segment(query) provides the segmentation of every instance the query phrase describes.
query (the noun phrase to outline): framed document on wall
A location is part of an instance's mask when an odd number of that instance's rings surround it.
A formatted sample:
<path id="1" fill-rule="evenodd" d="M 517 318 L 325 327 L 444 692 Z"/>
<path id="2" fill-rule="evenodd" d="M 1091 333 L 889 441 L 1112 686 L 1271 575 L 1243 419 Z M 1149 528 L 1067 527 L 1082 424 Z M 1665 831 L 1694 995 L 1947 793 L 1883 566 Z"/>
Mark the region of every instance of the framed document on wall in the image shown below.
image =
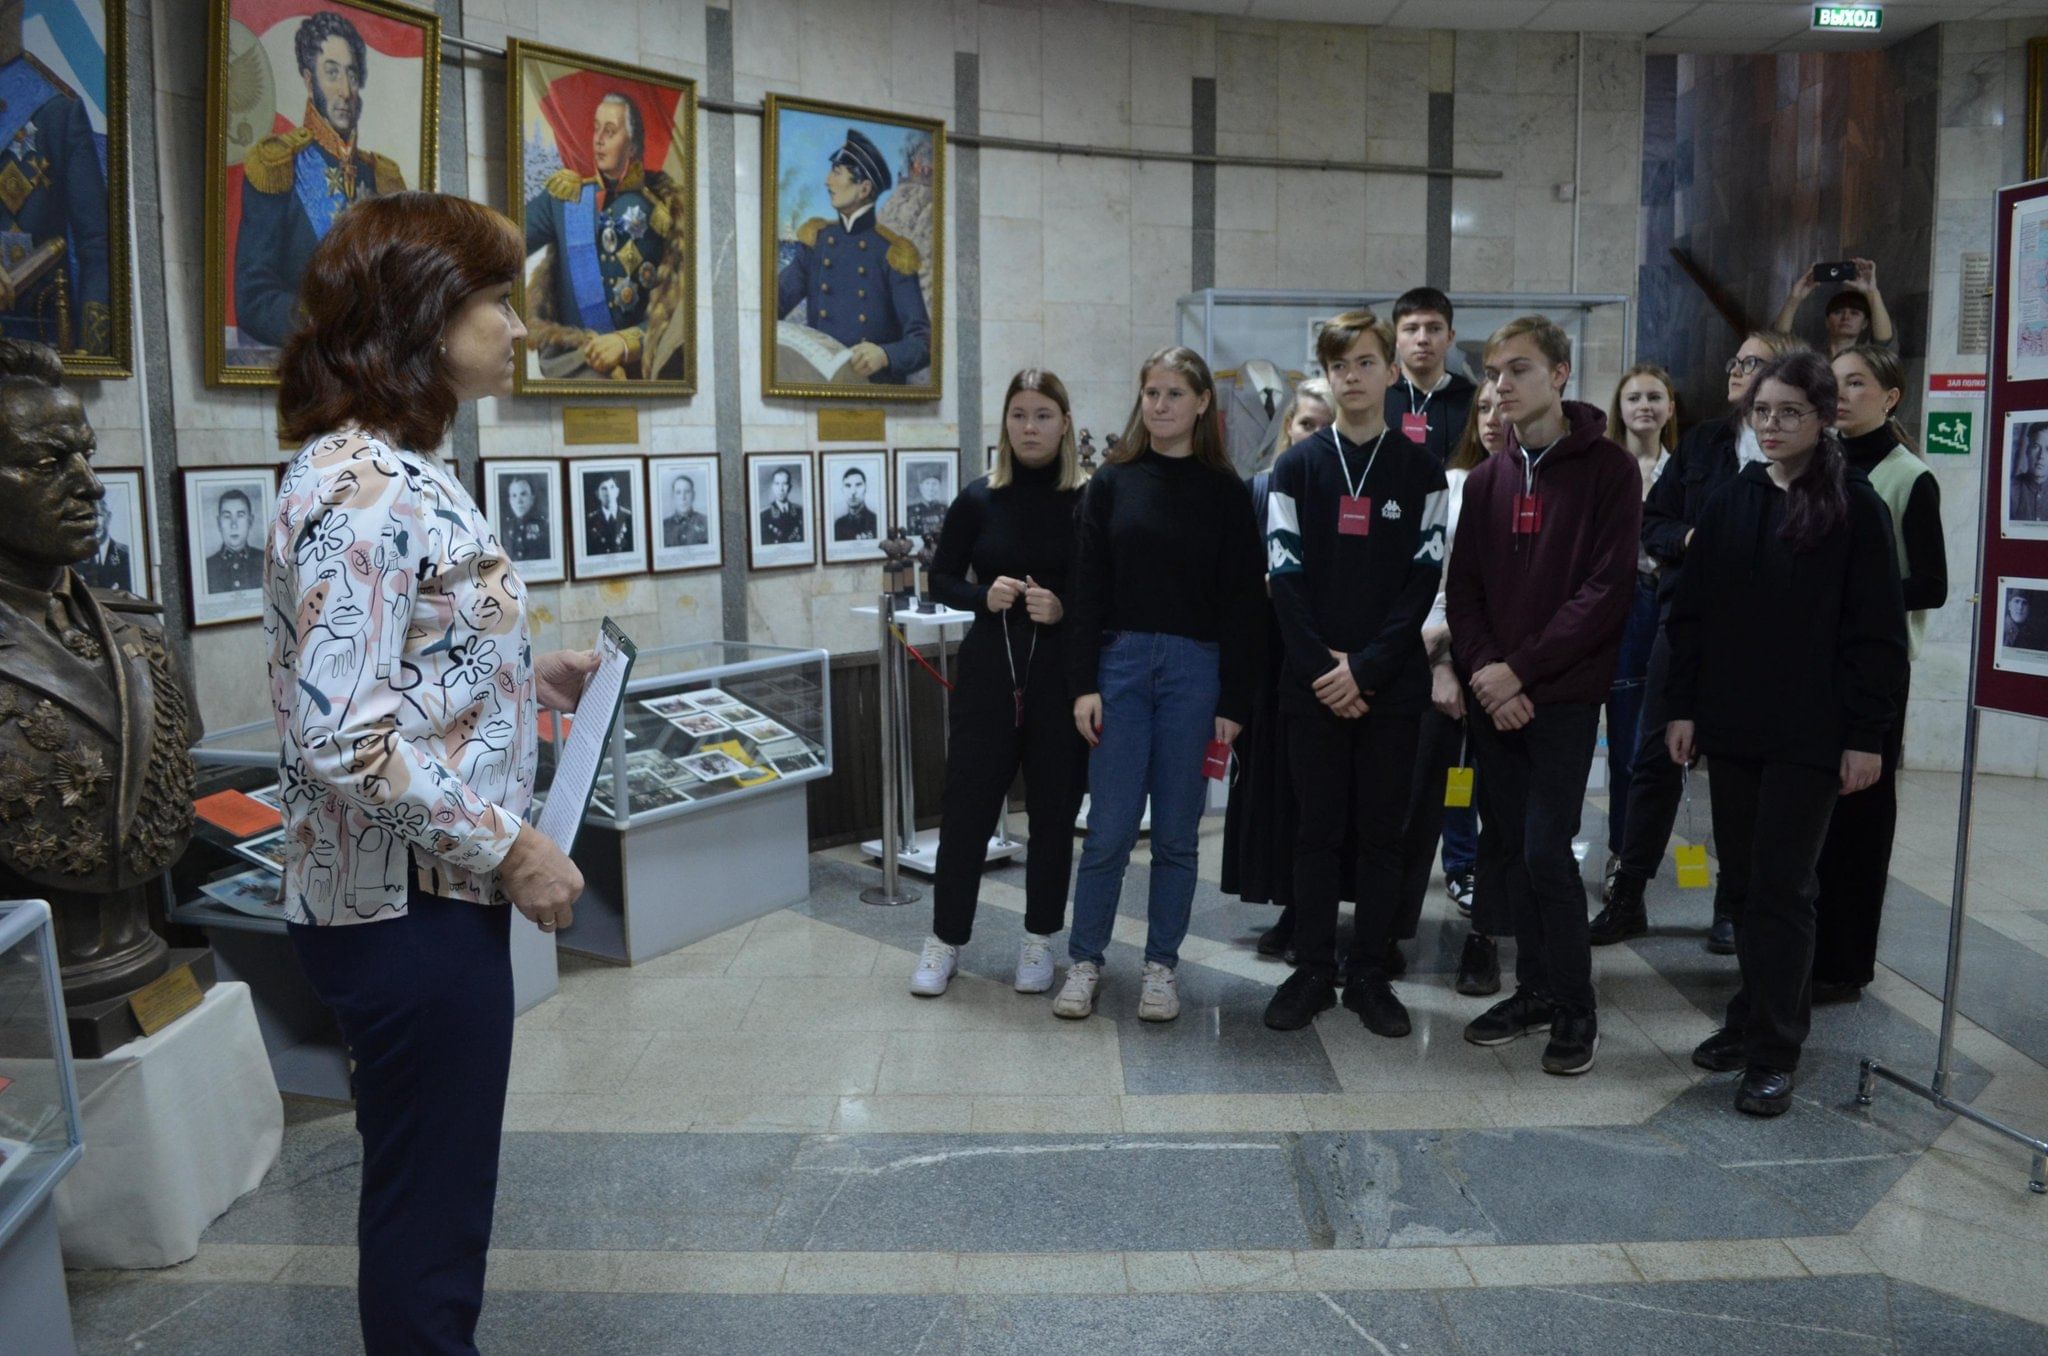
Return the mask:
<path id="1" fill-rule="evenodd" d="M 364 198 L 435 185 L 441 25 L 430 9 L 379 0 L 212 0 L 208 74 L 208 158 L 205 185 L 207 382 L 218 385 L 272 385 L 280 348 L 297 320 L 297 292 L 307 261 L 338 215 Z"/>
<path id="2" fill-rule="evenodd" d="M 940 393 L 945 191 L 944 122 L 770 94 L 763 115 L 763 374 L 765 395 L 864 400 L 936 400 Z"/>
<path id="3" fill-rule="evenodd" d="M 694 216 L 696 98 L 694 82 L 655 71 L 516 40 L 508 48 L 509 203 L 525 242 L 527 263 L 515 299 L 529 332 L 515 373 L 520 392 L 571 395 L 687 395 L 695 392 Z"/>

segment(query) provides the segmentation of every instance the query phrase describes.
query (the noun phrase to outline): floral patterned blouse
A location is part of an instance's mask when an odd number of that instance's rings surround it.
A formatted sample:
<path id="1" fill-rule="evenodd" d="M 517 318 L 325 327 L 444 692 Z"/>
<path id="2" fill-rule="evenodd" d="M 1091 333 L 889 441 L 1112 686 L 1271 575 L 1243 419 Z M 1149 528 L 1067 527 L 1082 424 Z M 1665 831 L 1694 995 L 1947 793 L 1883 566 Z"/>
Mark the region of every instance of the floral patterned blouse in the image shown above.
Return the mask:
<path id="1" fill-rule="evenodd" d="M 281 741 L 286 917 L 302 924 L 342 925 L 402 917 L 413 878 L 428 893 L 480 903 L 501 902 L 491 876 L 510 848 L 531 801 L 537 745 L 535 684 L 523 585 L 479 509 L 438 458 L 392 447 L 358 430 L 314 438 L 288 465 L 267 546 L 265 623 L 274 711 Z"/>

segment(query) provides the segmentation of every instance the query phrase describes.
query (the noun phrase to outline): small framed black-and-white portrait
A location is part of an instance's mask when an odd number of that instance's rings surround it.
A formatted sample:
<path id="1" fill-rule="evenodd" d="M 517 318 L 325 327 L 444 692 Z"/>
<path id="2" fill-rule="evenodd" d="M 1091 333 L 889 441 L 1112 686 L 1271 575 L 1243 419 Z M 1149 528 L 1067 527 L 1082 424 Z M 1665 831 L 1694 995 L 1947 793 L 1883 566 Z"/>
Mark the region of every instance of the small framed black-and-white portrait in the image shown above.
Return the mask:
<path id="1" fill-rule="evenodd" d="M 823 553 L 826 564 L 864 562 L 884 559 L 880 543 L 889 533 L 888 457 L 885 449 L 831 451 L 820 455 L 820 496 L 822 501 Z"/>
<path id="2" fill-rule="evenodd" d="M 275 515 L 279 468 L 272 466 L 237 466 L 186 470 L 182 474 L 184 521 L 192 625 L 196 627 L 259 619 L 262 615 L 266 537 Z"/>
<path id="3" fill-rule="evenodd" d="M 645 524 L 644 461 L 638 457 L 574 459 L 568 463 L 569 523 L 573 529 L 574 575 L 578 580 L 644 573 L 648 567 L 648 548 Z"/>
<path id="4" fill-rule="evenodd" d="M 559 582 L 566 577 L 566 546 L 561 524 L 562 464 L 556 460 L 512 459 L 483 461 L 484 492 L 483 505 L 494 532 L 521 579 L 528 584 Z"/>
<path id="5" fill-rule="evenodd" d="M 770 453 L 745 454 L 750 569 L 759 570 L 812 566 L 816 561 L 817 545 L 811 489 L 813 460 L 808 452 Z"/>
<path id="6" fill-rule="evenodd" d="M 925 537 L 936 537 L 942 528 L 945 514 L 959 491 L 959 452 L 951 449 L 899 449 L 895 452 L 896 490 L 898 514 L 913 543 L 921 543 Z"/>
<path id="7" fill-rule="evenodd" d="M 649 461 L 650 489 L 655 526 L 652 547 L 653 568 L 656 573 L 718 568 L 723 562 L 719 458 L 715 455 L 657 457 Z"/>
<path id="8" fill-rule="evenodd" d="M 110 470 L 97 472 L 105 492 L 98 506 L 95 553 L 72 568 L 90 586 L 127 592 L 146 599 L 154 596 L 150 568 L 148 515 L 142 471 L 136 470 Z"/>

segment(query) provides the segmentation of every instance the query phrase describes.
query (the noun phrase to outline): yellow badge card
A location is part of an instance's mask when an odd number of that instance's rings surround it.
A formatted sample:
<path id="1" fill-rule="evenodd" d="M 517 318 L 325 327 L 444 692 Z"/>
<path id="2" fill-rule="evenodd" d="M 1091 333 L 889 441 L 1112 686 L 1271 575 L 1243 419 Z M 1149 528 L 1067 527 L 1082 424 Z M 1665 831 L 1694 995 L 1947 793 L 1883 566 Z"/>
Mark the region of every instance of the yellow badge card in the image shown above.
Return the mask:
<path id="1" fill-rule="evenodd" d="M 1474 770 L 1469 767 L 1453 767 L 1448 769 L 1444 805 L 1449 808 L 1463 808 L 1473 804 Z"/>
<path id="2" fill-rule="evenodd" d="M 1677 846 L 1673 850 L 1676 865 L 1677 883 L 1682 888 L 1704 888 L 1710 884 L 1710 874 L 1707 858 L 1707 851 L 1704 845 Z"/>

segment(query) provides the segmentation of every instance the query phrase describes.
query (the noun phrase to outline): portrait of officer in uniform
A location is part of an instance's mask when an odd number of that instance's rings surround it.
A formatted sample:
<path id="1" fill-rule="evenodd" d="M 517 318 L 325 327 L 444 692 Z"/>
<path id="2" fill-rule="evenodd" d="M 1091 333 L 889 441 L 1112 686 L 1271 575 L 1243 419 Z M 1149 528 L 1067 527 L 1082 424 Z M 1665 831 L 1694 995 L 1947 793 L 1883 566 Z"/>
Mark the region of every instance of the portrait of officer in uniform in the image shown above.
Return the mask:
<path id="1" fill-rule="evenodd" d="M 899 490 L 907 507 L 903 511 L 906 528 L 914 539 L 939 533 L 954 495 L 955 463 L 928 454 L 921 458 L 899 461 Z"/>
<path id="2" fill-rule="evenodd" d="M 841 478 L 841 511 L 834 520 L 833 539 L 840 542 L 878 540 L 878 521 L 874 510 L 867 505 L 867 476 L 859 467 L 846 469 Z"/>
<path id="3" fill-rule="evenodd" d="M 688 474 L 678 474 L 671 479 L 669 493 L 669 511 L 662 520 L 662 547 L 670 548 L 706 545 L 708 538 L 708 525 L 704 514 L 695 508 L 696 488 L 694 480 Z"/>
<path id="4" fill-rule="evenodd" d="M 635 550 L 634 518 L 621 477 L 610 473 L 587 473 L 589 484 L 586 494 L 594 503 L 585 516 L 585 553 L 594 556 L 619 555 Z"/>
<path id="5" fill-rule="evenodd" d="M 483 462 L 484 496 L 490 522 L 507 559 L 514 563 L 521 581 L 530 584 L 554 582 L 565 578 L 563 535 L 555 522 L 561 499 L 561 463 L 552 461 L 490 459 Z"/>
<path id="6" fill-rule="evenodd" d="M 811 496 L 809 475 L 814 465 L 808 457 L 774 453 L 756 454 L 745 454 L 751 565 L 755 569 L 815 563 L 817 538 L 811 529 Z"/>
<path id="7" fill-rule="evenodd" d="M 269 468 L 243 467 L 191 469 L 181 472 L 187 516 L 186 529 L 194 624 L 203 625 L 256 618 L 262 615 L 262 591 L 266 575 L 265 538 L 275 512 L 275 473 Z"/>
<path id="8" fill-rule="evenodd" d="M 720 476 L 717 455 L 697 455 L 655 458 L 648 463 L 651 501 L 660 513 L 657 530 L 652 534 L 652 568 L 657 572 L 711 568 L 723 564 L 722 526 L 720 520 Z"/>
<path id="9" fill-rule="evenodd" d="M 934 248 L 942 239 L 942 125 L 770 95 L 767 107 L 769 158 L 763 181 L 777 185 L 772 211 L 773 294 L 765 302 L 770 315 L 768 395 L 860 396 L 937 394 L 935 299 L 943 287 Z"/>
<path id="10" fill-rule="evenodd" d="M 96 76 L 52 51 L 45 54 L 85 79 L 97 79 L 96 89 L 76 90 L 26 44 L 24 21 L 28 7 L 18 0 L 0 1 L 0 335 L 47 344 L 64 355 L 113 356 L 111 201 L 94 133 L 108 134 L 105 66 Z M 37 41 L 49 41 L 51 29 L 38 24 Z M 84 8 L 100 10 L 97 0 L 84 0 Z"/>
<path id="11" fill-rule="evenodd" d="M 239 234 L 234 267 L 237 324 L 244 344 L 280 347 L 296 322 L 298 285 L 313 249 L 341 211 L 364 197 L 400 192 L 407 185 L 395 159 L 358 145 L 369 72 L 368 48 L 356 25 L 342 13 L 322 10 L 298 23 L 292 47 L 307 99 L 301 126 L 286 134 L 264 137 L 245 157 Z"/>
<path id="12" fill-rule="evenodd" d="M 520 391 L 565 394 L 613 383 L 661 383 L 650 389 L 683 395 L 693 390 L 692 138 L 694 134 L 694 87 L 690 82 L 517 41 L 510 48 L 511 76 L 520 98 L 520 143 L 512 181 L 527 257 L 520 302 L 529 333 L 518 374 Z"/>
<path id="13" fill-rule="evenodd" d="M 820 456 L 819 483 L 828 497 L 822 519 L 830 524 L 822 545 L 826 564 L 884 560 L 881 543 L 889 526 L 888 453 L 880 449 L 825 452 Z"/>
<path id="14" fill-rule="evenodd" d="M 269 385 L 280 350 L 299 321 L 298 290 L 311 254 L 339 216 L 356 202 L 434 183 L 439 127 L 440 24 L 431 7 L 382 0 L 214 0 L 206 85 L 214 94 L 205 186 L 207 382 Z"/>
<path id="15" fill-rule="evenodd" d="M 133 570 L 130 548 L 113 535 L 113 506 L 104 498 L 96 505 L 95 545 L 93 555 L 71 567 L 91 587 L 134 592 Z"/>

